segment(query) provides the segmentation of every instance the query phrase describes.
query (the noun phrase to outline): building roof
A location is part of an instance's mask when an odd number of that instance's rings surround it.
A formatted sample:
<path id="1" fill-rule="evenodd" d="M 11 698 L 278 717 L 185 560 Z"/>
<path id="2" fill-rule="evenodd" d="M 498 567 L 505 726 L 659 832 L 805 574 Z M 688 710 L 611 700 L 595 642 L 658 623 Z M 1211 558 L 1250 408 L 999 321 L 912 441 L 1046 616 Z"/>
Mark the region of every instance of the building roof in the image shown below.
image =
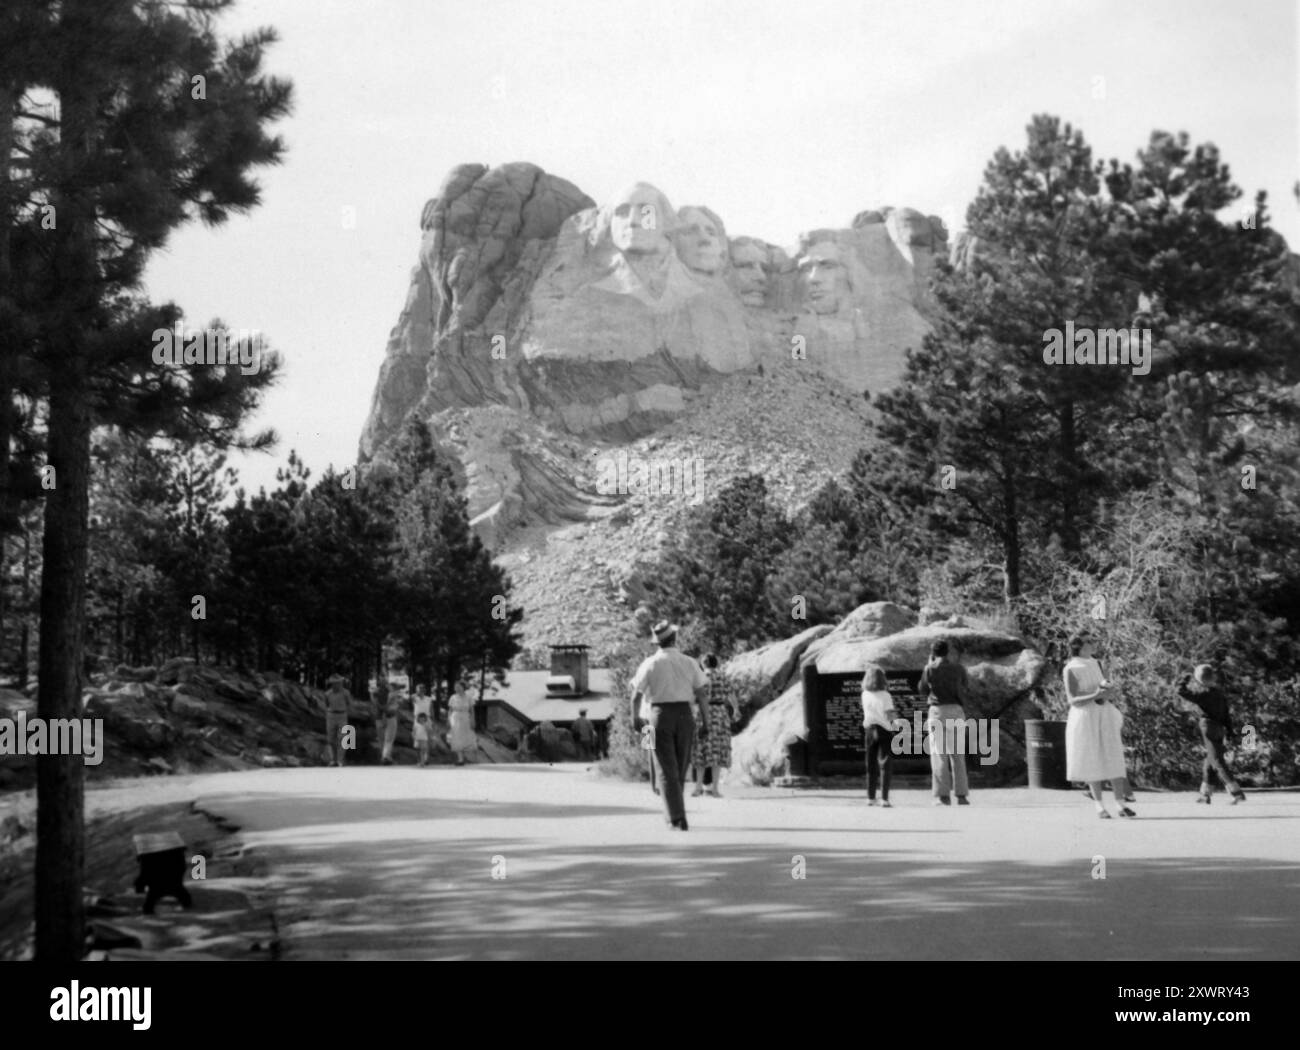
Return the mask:
<path id="1" fill-rule="evenodd" d="M 590 669 L 588 677 L 589 693 L 579 697 L 553 697 L 547 695 L 546 682 L 553 675 L 549 670 L 509 672 L 504 686 L 494 684 L 484 695 L 484 702 L 502 701 L 534 724 L 549 720 L 554 723 L 570 722 L 579 717 L 580 710 L 586 709 L 588 718 L 593 721 L 603 721 L 611 716 L 614 702 L 608 669 Z"/>

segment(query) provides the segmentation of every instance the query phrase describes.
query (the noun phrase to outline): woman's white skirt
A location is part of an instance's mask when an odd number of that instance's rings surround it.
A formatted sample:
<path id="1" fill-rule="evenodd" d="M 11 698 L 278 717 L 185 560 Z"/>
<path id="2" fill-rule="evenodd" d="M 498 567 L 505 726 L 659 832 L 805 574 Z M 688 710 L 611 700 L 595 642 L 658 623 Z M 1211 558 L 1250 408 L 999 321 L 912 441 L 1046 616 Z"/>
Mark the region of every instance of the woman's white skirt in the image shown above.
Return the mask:
<path id="1" fill-rule="evenodd" d="M 449 745 L 454 751 L 467 750 L 476 746 L 476 736 L 473 728 L 472 717 L 469 711 L 452 709 L 450 713 L 450 722 Z"/>
<path id="2" fill-rule="evenodd" d="M 1083 705 L 1071 707 L 1067 718 L 1066 739 L 1066 778 L 1071 781 L 1091 782 L 1121 778 L 1127 775 L 1122 743 L 1122 713 L 1110 702 L 1100 705 L 1090 701 Z"/>

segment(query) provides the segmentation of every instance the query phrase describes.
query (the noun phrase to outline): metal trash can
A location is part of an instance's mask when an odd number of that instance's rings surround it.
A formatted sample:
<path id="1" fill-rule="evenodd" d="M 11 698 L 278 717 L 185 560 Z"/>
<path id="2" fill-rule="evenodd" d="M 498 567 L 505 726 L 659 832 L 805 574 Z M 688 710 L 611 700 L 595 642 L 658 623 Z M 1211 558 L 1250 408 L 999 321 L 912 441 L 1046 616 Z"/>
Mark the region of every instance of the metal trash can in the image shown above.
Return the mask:
<path id="1" fill-rule="evenodd" d="M 1029 787 L 1044 789 L 1069 789 L 1070 785 L 1066 778 L 1065 720 L 1025 720 L 1025 745 Z"/>

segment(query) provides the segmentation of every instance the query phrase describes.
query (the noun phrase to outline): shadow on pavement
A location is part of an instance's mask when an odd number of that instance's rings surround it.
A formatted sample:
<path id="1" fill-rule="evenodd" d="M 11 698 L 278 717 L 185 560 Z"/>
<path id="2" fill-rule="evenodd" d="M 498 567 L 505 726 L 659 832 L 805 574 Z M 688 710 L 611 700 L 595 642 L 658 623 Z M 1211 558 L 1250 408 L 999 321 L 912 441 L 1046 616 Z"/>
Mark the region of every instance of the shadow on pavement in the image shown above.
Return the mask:
<path id="1" fill-rule="evenodd" d="M 803 878 L 794 878 L 796 859 L 773 847 L 720 845 L 666 832 L 663 845 L 566 848 L 467 839 L 439 842 L 413 858 L 409 846 L 385 840 L 364 847 L 364 871 L 330 845 L 275 846 L 277 910 L 288 958 L 699 959 L 1238 959 L 1294 959 L 1300 948 L 1293 907 L 1300 888 L 1300 866 L 1238 859 L 1112 860 L 1103 879 L 1095 879 L 1091 857 L 1065 865 L 994 862 L 919 863 L 900 850 L 807 851 Z"/>

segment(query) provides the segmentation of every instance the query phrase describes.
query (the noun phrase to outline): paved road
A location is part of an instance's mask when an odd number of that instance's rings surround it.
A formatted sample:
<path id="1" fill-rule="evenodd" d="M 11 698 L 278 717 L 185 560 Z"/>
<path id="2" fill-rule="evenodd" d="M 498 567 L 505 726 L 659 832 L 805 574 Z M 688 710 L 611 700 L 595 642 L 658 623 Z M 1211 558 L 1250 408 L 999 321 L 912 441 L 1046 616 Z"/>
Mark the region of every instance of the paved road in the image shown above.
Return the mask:
<path id="1" fill-rule="evenodd" d="M 1137 821 L 1100 821 L 1079 792 L 984 791 L 966 808 L 934 808 L 923 790 L 896 791 L 894 809 L 867 808 L 863 793 L 760 790 L 690 801 L 690 832 L 670 832 L 648 787 L 596 779 L 576 765 L 266 770 L 195 778 L 202 806 L 241 826 L 243 839 L 266 867 L 287 958 L 822 959 L 1294 959 L 1300 956 L 1300 793 L 1258 793 L 1242 806 L 1197 806 L 1192 794 L 1139 794 Z"/>

